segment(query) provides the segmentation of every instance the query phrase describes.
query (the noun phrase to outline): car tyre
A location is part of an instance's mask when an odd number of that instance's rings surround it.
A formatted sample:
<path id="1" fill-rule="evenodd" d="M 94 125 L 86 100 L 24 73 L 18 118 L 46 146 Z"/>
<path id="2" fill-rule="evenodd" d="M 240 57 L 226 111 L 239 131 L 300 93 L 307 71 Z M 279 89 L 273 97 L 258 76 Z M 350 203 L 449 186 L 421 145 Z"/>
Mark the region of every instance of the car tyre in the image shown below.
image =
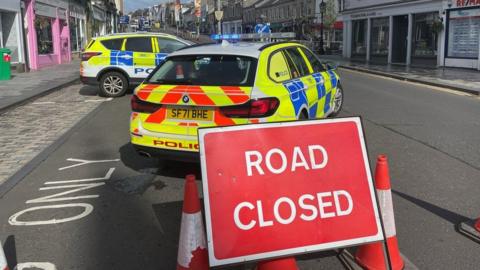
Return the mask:
<path id="1" fill-rule="evenodd" d="M 343 106 L 344 98 L 344 91 L 339 81 L 337 88 L 337 90 L 334 97 L 333 104 L 333 110 L 331 114 L 330 113 L 330 117 L 337 117 L 340 112 Z"/>
<path id="2" fill-rule="evenodd" d="M 122 73 L 114 71 L 110 71 L 101 76 L 100 83 L 100 95 L 106 97 L 119 97 L 125 94 L 128 88 L 128 81 Z"/>

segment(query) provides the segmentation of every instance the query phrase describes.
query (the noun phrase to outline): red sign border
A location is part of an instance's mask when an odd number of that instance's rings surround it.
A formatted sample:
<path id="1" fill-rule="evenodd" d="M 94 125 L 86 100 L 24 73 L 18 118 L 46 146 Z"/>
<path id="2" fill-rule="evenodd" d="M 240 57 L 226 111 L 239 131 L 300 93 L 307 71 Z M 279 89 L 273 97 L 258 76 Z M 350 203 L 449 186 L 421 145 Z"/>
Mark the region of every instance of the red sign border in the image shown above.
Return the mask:
<path id="1" fill-rule="evenodd" d="M 204 202 L 209 262 L 212 267 L 250 261 L 255 261 L 290 255 L 296 255 L 314 252 L 359 245 L 367 243 L 382 241 L 384 240 L 383 227 L 378 206 L 378 201 L 376 195 L 376 191 L 374 187 L 365 139 L 361 118 L 358 116 L 351 117 L 328 119 L 321 119 L 301 121 L 274 122 L 254 124 L 202 128 L 198 129 L 200 159 L 202 178 L 203 196 Z M 270 128 L 321 124 L 342 123 L 345 122 L 354 122 L 357 127 L 362 150 L 362 155 L 364 159 L 367 178 L 372 201 L 377 229 L 377 234 L 370 236 L 358 238 L 302 247 L 274 251 L 248 255 L 225 259 L 219 259 L 215 258 L 212 236 L 212 229 L 209 197 L 207 171 L 207 166 L 205 157 L 204 138 L 208 133 L 220 133 L 232 131 Z"/>

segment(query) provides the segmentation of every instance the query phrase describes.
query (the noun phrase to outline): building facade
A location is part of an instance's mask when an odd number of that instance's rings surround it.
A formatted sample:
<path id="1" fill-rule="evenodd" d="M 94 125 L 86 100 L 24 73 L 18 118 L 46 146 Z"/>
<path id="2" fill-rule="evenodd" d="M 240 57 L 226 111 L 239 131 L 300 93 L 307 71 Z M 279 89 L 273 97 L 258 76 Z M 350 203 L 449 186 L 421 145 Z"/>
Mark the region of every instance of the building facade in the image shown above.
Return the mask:
<path id="1" fill-rule="evenodd" d="M 68 9 L 69 17 L 70 41 L 71 46 L 70 47 L 72 53 L 80 54 L 81 50 L 85 48 L 87 41 L 86 26 L 86 16 L 84 8 L 77 3 L 71 2 L 69 5 L 69 11 Z"/>
<path id="2" fill-rule="evenodd" d="M 479 55 L 480 1 L 454 0 L 425 0 L 409 1 L 387 0 L 345 0 L 342 18 L 344 22 L 343 41 L 343 56 L 355 60 L 366 61 L 374 63 L 394 63 L 421 66 L 447 66 L 480 69 Z"/>
<path id="3" fill-rule="evenodd" d="M 63 63 L 71 62 L 71 52 L 69 20 L 67 11 L 69 7 L 68 3 L 60 0 L 28 0 L 25 2 L 26 12 L 25 18 L 26 24 L 26 34 L 28 41 L 29 68 L 35 70 L 47 66 Z"/>
<path id="4" fill-rule="evenodd" d="M 25 62 L 24 45 L 22 21 L 22 13 L 20 0 L 11 0 L 7 1 L 0 1 L 0 48 L 7 48 L 11 50 L 11 58 L 12 66 L 19 70 L 23 70 L 24 68 Z"/>

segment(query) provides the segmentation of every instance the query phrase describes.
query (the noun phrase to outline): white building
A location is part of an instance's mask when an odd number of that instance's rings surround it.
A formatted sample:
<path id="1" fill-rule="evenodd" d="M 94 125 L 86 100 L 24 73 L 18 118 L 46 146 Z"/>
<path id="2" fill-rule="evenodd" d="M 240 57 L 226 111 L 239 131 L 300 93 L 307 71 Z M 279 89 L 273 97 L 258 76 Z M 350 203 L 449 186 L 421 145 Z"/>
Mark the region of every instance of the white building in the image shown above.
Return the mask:
<path id="1" fill-rule="evenodd" d="M 366 61 L 374 63 L 396 63 L 409 65 L 458 67 L 480 69 L 480 1 L 474 0 L 421 0 L 411 1 L 389 0 L 345 0 L 342 15 L 344 23 L 343 56 L 355 60 Z"/>
<path id="2" fill-rule="evenodd" d="M 0 48 L 7 48 L 11 50 L 12 66 L 23 72 L 25 61 L 23 32 L 22 28 L 22 24 L 21 5 L 20 0 L 2 0 L 0 3 Z"/>

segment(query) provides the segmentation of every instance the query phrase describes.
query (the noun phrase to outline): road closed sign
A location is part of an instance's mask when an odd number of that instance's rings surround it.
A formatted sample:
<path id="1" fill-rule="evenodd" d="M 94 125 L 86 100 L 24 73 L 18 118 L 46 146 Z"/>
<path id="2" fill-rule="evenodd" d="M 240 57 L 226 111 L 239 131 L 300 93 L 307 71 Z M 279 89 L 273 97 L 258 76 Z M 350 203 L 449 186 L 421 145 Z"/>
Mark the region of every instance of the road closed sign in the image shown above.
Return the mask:
<path id="1" fill-rule="evenodd" d="M 210 265 L 214 266 L 343 247 L 382 240 L 383 237 L 360 117 L 347 118 L 211 128 L 199 130 L 200 149 Z"/>

